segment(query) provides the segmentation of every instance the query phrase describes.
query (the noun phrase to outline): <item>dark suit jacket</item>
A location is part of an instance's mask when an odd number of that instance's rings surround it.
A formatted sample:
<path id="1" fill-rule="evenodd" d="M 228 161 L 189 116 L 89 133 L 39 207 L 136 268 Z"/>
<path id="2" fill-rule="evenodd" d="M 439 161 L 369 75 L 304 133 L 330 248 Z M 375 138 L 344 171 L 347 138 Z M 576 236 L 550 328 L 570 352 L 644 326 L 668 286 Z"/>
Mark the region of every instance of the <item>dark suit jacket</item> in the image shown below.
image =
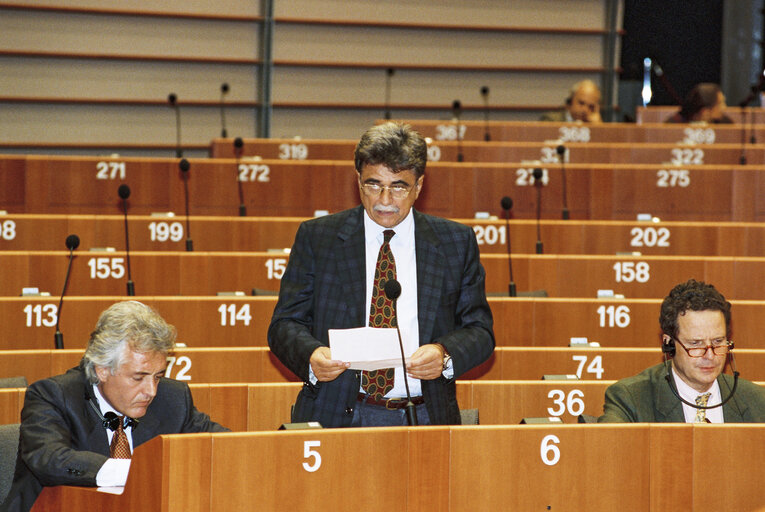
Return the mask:
<path id="1" fill-rule="evenodd" d="M 269 345 L 274 354 L 305 383 L 297 399 L 292 420 L 296 422 L 318 421 L 325 427 L 350 426 L 358 393 L 360 372 L 348 370 L 331 382 L 309 383 L 309 358 L 316 348 L 328 345 L 328 329 L 361 327 L 367 324 L 369 314 L 366 310 L 365 243 L 363 210 L 360 206 L 340 213 L 304 222 L 299 228 L 281 284 L 280 296 L 274 311 L 268 335 Z M 485 295 L 485 273 L 480 263 L 477 243 L 471 227 L 414 211 L 419 332 L 420 344 L 440 342 L 453 357 L 455 378 L 486 360 L 493 353 L 494 341 L 491 313 Z M 423 395 L 432 424 L 457 424 L 460 420 L 454 380 L 441 377 L 422 381 Z"/>
<path id="2" fill-rule="evenodd" d="M 35 382 L 27 389 L 21 419 L 19 451 L 13 483 L 7 498 L 0 507 L 0 511 L 28 511 L 44 486 L 64 485 L 95 486 L 97 473 L 109 456 L 108 438 L 101 419 L 88 401 L 94 395 L 82 369 L 74 368 L 61 375 Z M 197 432 L 220 432 L 226 429 L 195 409 L 187 384 L 164 378 L 159 383 L 156 395 L 139 424 L 132 432 L 133 446 L 136 447 L 161 434 Z"/>
<path id="3" fill-rule="evenodd" d="M 681 402 L 674 396 L 666 380 L 667 371 L 663 363 L 649 368 L 635 376 L 620 380 L 607 388 L 605 395 L 604 414 L 597 422 L 685 422 Z M 735 395 L 722 408 L 725 423 L 744 423 L 765 422 L 765 389 L 746 380 L 739 378 Z M 717 378 L 723 399 L 729 395 L 733 385 L 733 376 L 722 374 Z"/>

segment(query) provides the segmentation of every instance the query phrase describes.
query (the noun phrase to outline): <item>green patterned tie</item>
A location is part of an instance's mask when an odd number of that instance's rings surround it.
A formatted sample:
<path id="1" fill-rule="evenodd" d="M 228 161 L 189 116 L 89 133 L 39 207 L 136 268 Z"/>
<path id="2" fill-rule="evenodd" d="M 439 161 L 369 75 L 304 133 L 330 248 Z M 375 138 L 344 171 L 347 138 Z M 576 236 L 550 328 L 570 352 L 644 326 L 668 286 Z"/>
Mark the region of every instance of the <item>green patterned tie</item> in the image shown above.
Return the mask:
<path id="1" fill-rule="evenodd" d="M 389 242 L 396 233 L 392 230 L 384 230 L 384 241 L 380 248 L 375 269 L 372 298 L 370 310 L 369 325 L 373 327 L 384 328 L 396 327 L 396 320 L 393 314 L 392 301 L 385 296 L 384 287 L 387 281 L 396 278 L 395 260 L 391 251 Z M 394 378 L 395 372 L 393 368 L 384 369 L 362 372 L 362 390 L 378 401 L 394 387 Z"/>
<path id="2" fill-rule="evenodd" d="M 696 415 L 694 419 L 694 423 L 706 423 L 706 409 L 697 409 Z M 711 393 L 705 393 L 698 396 L 695 401 L 697 405 L 702 406 L 706 406 Z"/>

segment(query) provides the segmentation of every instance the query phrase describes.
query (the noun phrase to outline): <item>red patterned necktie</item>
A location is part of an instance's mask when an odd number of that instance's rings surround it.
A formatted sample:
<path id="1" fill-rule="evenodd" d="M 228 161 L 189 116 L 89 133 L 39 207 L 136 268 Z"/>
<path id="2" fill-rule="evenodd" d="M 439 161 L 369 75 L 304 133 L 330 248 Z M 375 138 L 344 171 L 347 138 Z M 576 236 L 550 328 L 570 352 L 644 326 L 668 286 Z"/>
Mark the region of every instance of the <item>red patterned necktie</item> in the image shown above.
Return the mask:
<path id="1" fill-rule="evenodd" d="M 387 281 L 396 278 L 395 260 L 391 251 L 389 242 L 396 233 L 392 230 L 384 230 L 384 241 L 380 248 L 377 260 L 375 271 L 369 321 L 370 327 L 387 328 L 396 327 L 396 320 L 393 314 L 392 301 L 385 296 L 384 287 Z M 384 369 L 362 372 L 362 390 L 378 401 L 394 387 L 394 378 L 395 372 L 393 368 Z"/>
<path id="2" fill-rule="evenodd" d="M 127 459 L 131 459 L 131 453 L 127 436 L 124 430 L 123 425 L 124 417 L 119 415 L 119 424 L 118 429 L 114 432 L 110 448 L 110 458 Z"/>

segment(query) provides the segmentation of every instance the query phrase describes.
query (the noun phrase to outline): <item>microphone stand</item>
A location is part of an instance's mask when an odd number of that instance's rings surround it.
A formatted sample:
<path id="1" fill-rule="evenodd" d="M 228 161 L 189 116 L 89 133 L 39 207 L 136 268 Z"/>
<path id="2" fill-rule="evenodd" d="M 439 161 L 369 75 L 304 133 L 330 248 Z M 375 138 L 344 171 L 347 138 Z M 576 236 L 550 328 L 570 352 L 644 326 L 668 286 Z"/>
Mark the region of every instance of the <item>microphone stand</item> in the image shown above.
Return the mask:
<path id="1" fill-rule="evenodd" d="M 393 68 L 387 68 L 386 72 L 385 95 L 385 109 L 384 118 L 387 120 L 391 120 L 390 102 L 392 82 L 392 77 L 395 71 Z"/>
<path id="2" fill-rule="evenodd" d="M 543 171 L 539 168 L 535 168 L 533 171 L 535 189 L 537 189 L 537 213 L 536 211 L 537 229 L 536 254 L 543 254 L 543 243 L 541 240 L 541 228 L 540 224 L 541 214 L 541 192 Z"/>
<path id="3" fill-rule="evenodd" d="M 177 95 L 174 93 L 170 93 L 168 97 L 168 101 L 175 112 L 176 120 L 176 158 L 182 158 L 183 154 L 181 144 L 181 130 L 180 111 L 179 107 L 177 103 Z"/>
<path id="4" fill-rule="evenodd" d="M 512 207 L 512 198 L 506 197 L 502 199 L 501 204 L 504 212 L 506 231 L 506 240 L 508 259 L 510 281 L 509 282 L 509 297 L 516 297 L 517 295 L 516 283 L 514 282 L 513 273 L 511 251 L 510 231 L 509 220 L 510 210 Z"/>
<path id="5" fill-rule="evenodd" d="M 484 101 L 484 140 L 488 142 L 491 138 L 489 128 L 489 104 L 488 100 L 489 92 L 489 86 L 482 86 L 480 90 L 482 96 Z"/>
<path id="6" fill-rule="evenodd" d="M 243 217 L 247 215 L 246 211 L 246 207 L 244 201 L 244 196 L 242 182 L 239 176 L 239 171 L 240 159 L 242 155 L 243 149 L 243 139 L 240 137 L 236 137 L 234 141 L 234 150 L 236 161 L 236 177 L 238 189 L 238 193 L 240 202 L 239 209 L 239 216 Z"/>
<path id="7" fill-rule="evenodd" d="M 73 251 L 79 246 L 80 240 L 77 235 L 72 234 L 68 236 L 65 242 L 70 251 L 69 260 L 64 286 L 61 293 L 60 300 L 57 312 L 56 325 L 56 329 L 54 335 L 54 343 L 56 349 L 64 349 L 63 335 L 59 328 L 64 295 L 65 295 L 68 284 L 73 258 Z"/>
<path id="8" fill-rule="evenodd" d="M 397 300 L 401 293 L 401 288 L 400 284 L 397 280 L 393 279 L 385 283 L 383 291 L 385 295 L 392 303 L 393 314 L 396 321 L 396 329 L 401 353 L 403 375 L 407 397 L 407 403 L 405 407 L 408 425 L 417 427 L 418 423 L 415 406 L 412 401 L 406 371 L 406 365 L 403 344 L 400 329 L 397 318 Z"/>
<path id="9" fill-rule="evenodd" d="M 187 236 L 186 241 L 186 252 L 193 252 L 193 241 L 190 235 L 189 210 L 188 176 L 188 172 L 190 168 L 190 163 L 185 158 L 180 160 L 179 167 L 182 172 L 182 179 L 184 184 L 185 202 L 186 226 L 186 232 Z"/>
<path id="10" fill-rule="evenodd" d="M 126 184 L 119 187 L 119 196 L 122 198 L 124 217 L 126 252 L 127 270 L 127 296 L 135 296 L 134 283 L 132 280 L 131 271 L 129 247 L 128 221 L 127 214 L 127 199 L 130 194 L 130 189 Z"/>
<path id="11" fill-rule="evenodd" d="M 229 87 L 228 83 L 223 83 L 221 86 L 220 107 L 221 125 L 222 126 L 221 133 L 221 137 L 225 138 L 227 137 L 227 133 L 225 117 L 224 104 L 224 100 L 225 96 L 229 91 Z"/>
<path id="12" fill-rule="evenodd" d="M 565 154 L 566 148 L 563 144 L 557 146 L 556 150 L 558 157 L 559 162 L 561 166 L 562 178 L 562 200 L 563 204 L 562 213 L 562 220 L 569 220 L 570 214 L 567 203 L 567 184 L 565 162 Z"/>
<path id="13" fill-rule="evenodd" d="M 454 122 L 456 123 L 457 156 L 457 162 L 464 162 L 464 156 L 462 150 L 462 141 L 460 121 L 461 111 L 461 104 L 460 100 L 454 100 L 452 105 Z"/>

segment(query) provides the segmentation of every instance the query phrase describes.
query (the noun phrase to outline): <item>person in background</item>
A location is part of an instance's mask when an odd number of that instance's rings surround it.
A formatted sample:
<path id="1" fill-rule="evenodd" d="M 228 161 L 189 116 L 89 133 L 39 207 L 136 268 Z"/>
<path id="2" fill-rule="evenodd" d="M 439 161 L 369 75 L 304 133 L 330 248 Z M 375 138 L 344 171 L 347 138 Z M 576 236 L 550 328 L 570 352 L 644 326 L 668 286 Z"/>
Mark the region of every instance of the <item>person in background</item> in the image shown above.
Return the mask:
<path id="1" fill-rule="evenodd" d="M 577 122 L 598 123 L 602 122 L 600 111 L 601 92 L 598 86 L 591 80 L 583 80 L 573 85 L 566 100 L 564 109 L 545 113 L 540 118 L 541 121 L 559 122 Z"/>
<path id="2" fill-rule="evenodd" d="M 718 85 L 713 83 L 700 83 L 693 87 L 684 100 L 680 110 L 665 121 L 667 123 L 696 123 L 729 124 L 734 122 L 723 112 L 727 107 L 726 102 L 726 98 Z"/>

